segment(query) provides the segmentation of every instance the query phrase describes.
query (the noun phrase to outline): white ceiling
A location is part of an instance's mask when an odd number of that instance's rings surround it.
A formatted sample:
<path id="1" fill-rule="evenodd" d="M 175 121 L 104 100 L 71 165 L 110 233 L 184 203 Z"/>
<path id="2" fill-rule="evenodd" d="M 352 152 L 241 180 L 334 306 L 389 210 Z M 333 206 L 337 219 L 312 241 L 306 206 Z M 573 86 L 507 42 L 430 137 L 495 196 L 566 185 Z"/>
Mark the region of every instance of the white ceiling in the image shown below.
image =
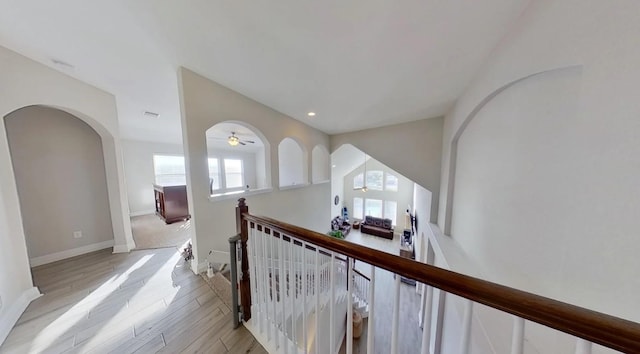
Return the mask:
<path id="1" fill-rule="evenodd" d="M 194 0 L 98 0 L 0 0 L 0 44 L 110 92 L 116 96 L 122 136 L 127 139 L 181 142 L 176 68 L 184 66 L 277 110 L 328 133 L 343 132 L 438 116 L 446 112 L 473 77 L 489 54 L 526 6 L 529 0 L 417 0 L 395 1 L 368 0 L 340 1 L 260 0 L 248 1 Z M 143 118 L 145 110 L 161 113 L 158 119 Z M 50 59 L 62 60 L 75 66 L 71 68 L 53 64 Z M 308 110 L 318 113 L 313 119 L 306 116 Z"/>
<path id="2" fill-rule="evenodd" d="M 207 130 L 206 133 L 207 144 L 208 148 L 213 148 L 217 150 L 223 150 L 247 152 L 255 152 L 262 151 L 264 147 L 262 140 L 251 130 L 241 125 L 234 123 L 224 122 L 215 125 Z M 253 141 L 253 143 L 245 143 L 246 145 L 240 144 L 236 146 L 230 146 L 228 143 L 228 138 L 232 132 L 242 141 Z"/>

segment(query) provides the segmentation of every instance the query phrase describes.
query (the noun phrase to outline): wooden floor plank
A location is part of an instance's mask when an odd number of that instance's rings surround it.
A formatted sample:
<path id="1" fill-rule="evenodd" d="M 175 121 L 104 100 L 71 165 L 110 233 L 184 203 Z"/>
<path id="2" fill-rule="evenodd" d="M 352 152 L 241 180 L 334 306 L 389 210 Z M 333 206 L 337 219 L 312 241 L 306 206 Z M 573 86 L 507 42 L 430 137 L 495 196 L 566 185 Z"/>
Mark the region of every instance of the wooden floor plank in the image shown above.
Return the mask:
<path id="1" fill-rule="evenodd" d="M 192 274 L 187 264 L 179 257 L 178 249 L 137 250 L 127 254 L 112 254 L 110 250 L 103 250 L 46 265 L 33 268 L 34 282 L 43 292 L 43 296 L 31 303 L 0 348 L 0 353 L 151 353 L 162 351 L 176 353 L 181 351 L 203 353 L 227 353 L 222 337 L 233 350 L 240 348 L 265 350 L 252 344 L 256 341 L 244 330 L 233 330 L 230 310 L 200 277 Z M 235 332 L 240 339 L 234 339 Z"/>

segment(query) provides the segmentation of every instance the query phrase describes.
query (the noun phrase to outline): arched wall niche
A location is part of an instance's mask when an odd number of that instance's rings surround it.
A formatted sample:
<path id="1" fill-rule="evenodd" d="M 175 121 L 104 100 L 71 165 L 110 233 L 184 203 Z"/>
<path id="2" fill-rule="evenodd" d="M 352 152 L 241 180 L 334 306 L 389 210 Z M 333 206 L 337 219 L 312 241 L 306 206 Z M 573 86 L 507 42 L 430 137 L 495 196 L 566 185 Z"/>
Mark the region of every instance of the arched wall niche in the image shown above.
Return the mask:
<path id="1" fill-rule="evenodd" d="M 297 139 L 290 137 L 286 137 L 279 143 L 278 148 L 279 180 L 279 185 L 281 188 L 286 187 L 300 186 L 308 184 L 308 154 L 305 147 Z"/>
<path id="2" fill-rule="evenodd" d="M 73 256 L 81 248 L 96 250 L 114 246 L 114 235 L 109 205 L 104 156 L 101 135 L 85 121 L 65 111 L 45 106 L 32 105 L 14 111 L 6 115 L 4 119 L 18 194 L 26 243 L 32 267 L 58 260 L 61 256 L 52 256 L 63 253 Z M 76 231 L 81 232 L 81 237 L 70 237 Z"/>
<path id="3" fill-rule="evenodd" d="M 459 141 L 469 123 L 474 119 L 483 108 L 497 96 L 511 87 L 517 84 L 537 76 L 572 70 L 578 71 L 582 71 L 582 65 L 571 65 L 550 69 L 537 72 L 518 78 L 499 87 L 493 91 L 479 102 L 471 111 L 457 129 L 451 141 L 449 157 L 449 171 L 447 181 L 447 187 L 445 204 L 444 235 L 451 235 L 451 230 L 453 215 L 453 205 L 455 189 L 455 183 L 457 166 L 458 146 Z"/>
<path id="4" fill-rule="evenodd" d="M 315 146 L 312 150 L 312 183 L 316 184 L 319 183 L 326 182 L 330 180 L 330 156 L 328 151 L 326 147 L 320 144 Z"/>
<path id="5" fill-rule="evenodd" d="M 271 169 L 270 146 L 269 142 L 261 131 L 246 122 L 232 120 L 217 123 L 205 131 L 207 149 L 209 173 L 209 192 L 213 197 L 242 191 L 247 191 L 266 189 L 271 187 Z M 232 142 L 237 138 L 237 143 Z M 230 142 L 236 144 L 231 146 Z"/>
<path id="6" fill-rule="evenodd" d="M 114 136 L 115 132 L 100 120 L 78 109 L 51 103 L 39 103 L 31 101 L 22 101 L 22 103 L 13 104 L 8 107 L 1 107 L 3 114 L 3 123 L 1 127 L 3 139 L 0 144 L 2 144 L 0 160 L 9 161 L 7 168 L 8 174 L 3 176 L 1 183 L 6 184 L 8 179 L 14 180 L 14 176 L 6 133 L 4 118 L 16 111 L 30 107 L 42 107 L 64 112 L 82 121 L 88 125 L 100 136 L 106 174 L 109 205 L 114 243 L 114 252 L 127 252 L 135 247 L 131 231 L 126 192 L 123 187 L 124 181 L 124 174 L 122 170 L 121 148 Z M 13 234 L 24 236 L 24 230 L 21 226 L 22 218 L 19 208 L 13 208 L 13 211 L 9 211 L 11 220 L 17 221 L 15 225 L 8 225 L 14 230 Z M 10 191 L 5 191 L 4 199 L 7 205 L 20 205 L 16 189 L 14 194 Z M 11 182 L 15 187 L 15 181 Z"/>

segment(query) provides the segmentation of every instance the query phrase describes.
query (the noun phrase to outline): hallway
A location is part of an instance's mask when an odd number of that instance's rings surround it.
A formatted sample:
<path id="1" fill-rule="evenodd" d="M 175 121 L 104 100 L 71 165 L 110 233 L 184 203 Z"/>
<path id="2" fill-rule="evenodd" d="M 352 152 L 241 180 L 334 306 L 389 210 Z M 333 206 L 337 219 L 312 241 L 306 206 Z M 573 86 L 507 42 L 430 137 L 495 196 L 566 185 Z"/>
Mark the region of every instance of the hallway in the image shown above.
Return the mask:
<path id="1" fill-rule="evenodd" d="M 108 353 L 198 352 L 233 353 L 266 353 L 246 329 L 242 327 L 233 331 L 231 311 L 199 276 L 195 276 L 187 267 L 174 247 L 165 249 L 134 251 L 130 253 L 114 254 L 108 249 L 37 267 L 32 269 L 35 284 L 44 295 L 31 303 L 0 349 L 0 353 Z"/>

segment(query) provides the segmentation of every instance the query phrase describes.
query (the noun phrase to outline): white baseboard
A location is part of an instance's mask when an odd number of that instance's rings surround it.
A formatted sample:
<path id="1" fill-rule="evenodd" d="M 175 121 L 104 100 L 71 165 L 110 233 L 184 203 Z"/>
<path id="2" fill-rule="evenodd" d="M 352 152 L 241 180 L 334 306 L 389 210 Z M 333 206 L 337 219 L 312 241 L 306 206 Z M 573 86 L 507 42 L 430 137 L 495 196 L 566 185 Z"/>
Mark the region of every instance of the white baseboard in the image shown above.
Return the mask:
<path id="1" fill-rule="evenodd" d="M 155 214 L 155 210 L 154 209 L 152 210 L 147 210 L 135 212 L 130 213 L 130 217 L 142 216 L 143 215 Z"/>
<path id="2" fill-rule="evenodd" d="M 0 317 L 0 345 L 4 342 L 15 324 L 31 302 L 42 295 L 37 287 L 33 287 L 21 293 L 21 295 L 2 317 Z"/>
<path id="3" fill-rule="evenodd" d="M 43 256 L 32 258 L 30 259 L 30 263 L 31 267 L 37 266 L 50 263 L 64 259 L 107 248 L 114 247 L 114 241 L 112 240 L 102 242 L 88 245 L 55 253 L 50 254 Z"/>
<path id="4" fill-rule="evenodd" d="M 128 246 L 126 245 L 114 245 L 113 248 L 113 253 L 128 253 L 130 250 Z"/>
<path id="5" fill-rule="evenodd" d="M 205 262 L 201 262 L 196 265 L 196 263 L 194 262 L 192 262 L 192 267 L 191 267 L 195 274 L 200 274 L 207 271 L 207 267 L 208 267 L 206 260 Z M 196 269 L 194 270 L 194 265 Z"/>

